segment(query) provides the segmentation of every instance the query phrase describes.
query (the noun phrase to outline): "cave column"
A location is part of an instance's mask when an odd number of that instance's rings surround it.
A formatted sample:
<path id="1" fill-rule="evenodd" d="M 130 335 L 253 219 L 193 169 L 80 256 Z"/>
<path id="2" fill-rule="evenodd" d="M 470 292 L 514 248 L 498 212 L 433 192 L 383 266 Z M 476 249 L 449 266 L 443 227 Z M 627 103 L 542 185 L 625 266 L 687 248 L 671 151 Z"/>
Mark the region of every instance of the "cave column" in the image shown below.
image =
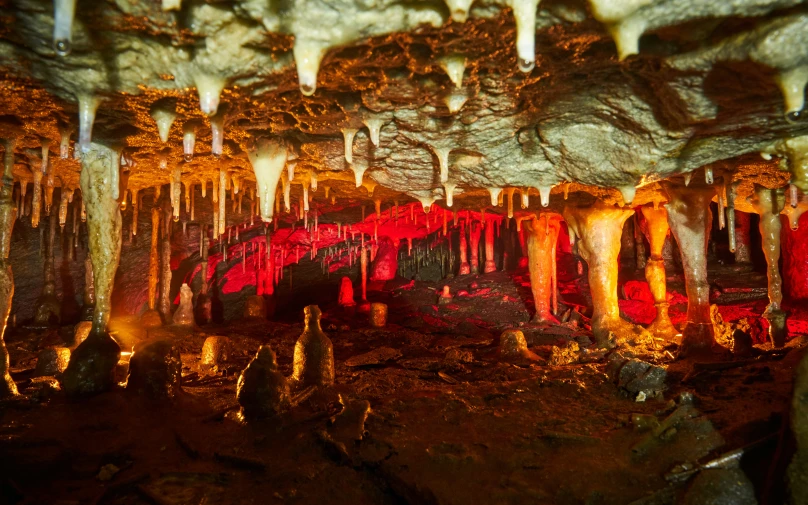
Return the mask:
<path id="1" fill-rule="evenodd" d="M 161 316 L 156 309 L 160 274 L 159 261 L 160 257 L 158 252 L 159 236 L 161 222 L 160 209 L 156 205 L 152 207 L 151 218 L 151 237 L 149 257 L 148 290 L 148 309 L 141 316 L 141 323 L 146 327 L 156 327 L 162 324 Z"/>
<path id="2" fill-rule="evenodd" d="M 787 331 L 786 326 L 786 313 L 781 309 L 782 297 L 782 279 L 779 271 L 781 223 L 780 215 L 784 202 L 784 195 L 782 191 L 755 185 L 755 195 L 751 202 L 756 211 L 760 216 L 759 228 L 763 252 L 767 263 L 768 293 L 769 303 L 763 315 L 769 323 L 769 337 L 774 347 L 782 347 L 785 343 Z"/>
<path id="3" fill-rule="evenodd" d="M 12 176 L 13 158 L 13 143 L 6 143 L 6 161 L 2 184 L 0 188 L 0 398 L 18 395 L 16 384 L 10 376 L 9 369 L 10 365 L 8 352 L 4 340 L 14 292 L 14 284 L 11 263 L 9 259 L 12 232 L 16 211 L 13 199 L 13 180 Z"/>
<path id="4" fill-rule="evenodd" d="M 688 300 L 687 323 L 682 333 L 683 337 L 679 352 L 680 356 L 686 356 L 693 353 L 708 352 L 715 343 L 714 330 L 710 316 L 709 285 L 707 278 L 707 247 L 712 220 L 710 203 L 715 194 L 715 190 L 712 186 L 698 187 L 688 187 L 676 185 L 665 185 L 670 201 L 665 205 L 670 226 L 679 247 L 685 279 Z"/>
<path id="5" fill-rule="evenodd" d="M 484 273 L 488 273 L 496 271 L 496 265 L 494 257 L 495 242 L 494 238 L 495 232 L 495 223 L 493 219 L 489 219 L 485 221 L 485 254 L 486 260 L 484 266 Z"/>
<path id="6" fill-rule="evenodd" d="M 633 210 L 607 205 L 598 200 L 593 205 L 586 207 L 567 206 L 562 213 L 568 225 L 580 239 L 579 246 L 579 253 L 589 266 L 589 282 L 593 303 L 592 327 L 595 338 L 601 346 L 608 345 L 609 332 L 620 335 L 634 331 L 633 326 L 620 318 L 617 294 L 618 268 L 618 259 L 621 243 L 622 228 L 625 221 L 633 214 Z"/>
<path id="7" fill-rule="evenodd" d="M 553 249 L 555 249 L 560 227 L 561 215 L 545 213 L 531 222 L 523 223 L 527 237 L 528 266 L 530 277 L 531 290 L 533 295 L 536 312 L 533 321 L 541 323 L 558 322 L 552 313 L 553 279 L 555 269 Z"/>
<path id="8" fill-rule="evenodd" d="M 462 222 L 460 227 L 459 236 L 459 247 L 460 249 L 459 254 L 460 260 L 459 275 L 465 275 L 470 273 L 470 266 L 468 260 L 468 245 L 466 235 L 466 227 L 465 222 Z"/>
<path id="9" fill-rule="evenodd" d="M 63 389 L 71 396 L 93 394 L 108 390 L 114 383 L 112 372 L 120 357 L 120 348 L 106 331 L 111 311 L 111 298 L 115 274 L 119 264 L 121 244 L 121 219 L 118 202 L 119 184 L 119 152 L 101 144 L 91 143 L 84 146 L 81 159 L 82 169 L 80 180 L 82 195 L 87 211 L 89 251 L 93 267 L 95 305 L 90 335 L 75 349 L 61 380 Z"/>
<path id="10" fill-rule="evenodd" d="M 167 204 L 171 204 L 169 199 L 164 202 L 163 217 L 163 229 L 160 254 L 161 252 L 161 271 L 160 284 L 159 311 L 163 317 L 164 324 L 171 324 L 172 320 L 172 301 L 170 295 L 171 279 L 172 275 L 171 268 L 171 226 L 172 214 Z"/>
<path id="11" fill-rule="evenodd" d="M 663 255 L 663 249 L 670 230 L 668 222 L 667 211 L 661 207 L 645 206 L 640 209 L 646 221 L 645 233 L 648 239 L 650 247 L 650 258 L 645 261 L 645 274 L 656 308 L 656 317 L 648 329 L 656 336 L 665 339 L 672 339 L 679 333 L 671 322 L 668 312 L 669 304 L 667 300 L 665 263 Z M 637 243 L 641 243 L 641 237 L 638 237 Z"/>
<path id="12" fill-rule="evenodd" d="M 479 273 L 479 245 L 481 233 L 481 229 L 479 225 L 475 225 L 474 221 L 469 218 L 470 247 L 471 251 L 470 266 L 470 273 L 477 274 Z"/>

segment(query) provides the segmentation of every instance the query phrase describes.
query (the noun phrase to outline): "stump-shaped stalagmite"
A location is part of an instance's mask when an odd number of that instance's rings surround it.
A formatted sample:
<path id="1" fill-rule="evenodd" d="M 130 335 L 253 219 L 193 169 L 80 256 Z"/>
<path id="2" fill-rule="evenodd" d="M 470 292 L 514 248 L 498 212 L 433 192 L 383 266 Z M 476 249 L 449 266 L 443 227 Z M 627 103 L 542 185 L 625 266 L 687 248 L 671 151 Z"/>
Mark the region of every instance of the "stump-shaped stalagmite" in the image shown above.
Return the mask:
<path id="1" fill-rule="evenodd" d="M 248 365 L 239 377 L 237 385 L 237 399 L 242 408 L 242 415 L 249 417 L 269 417 L 283 413 L 291 407 L 291 398 L 289 385 L 283 374 L 279 371 L 275 353 L 269 345 L 264 345 L 259 350 L 255 357 Z"/>
<path id="2" fill-rule="evenodd" d="M 655 208 L 651 205 L 640 208 L 645 219 L 644 231 L 650 245 L 650 258 L 646 259 L 645 274 L 656 308 L 656 317 L 648 329 L 658 338 L 671 339 L 679 333 L 671 322 L 668 312 L 669 304 L 667 300 L 665 263 L 663 255 L 663 250 L 669 230 L 667 211 L 663 208 Z"/>
<path id="3" fill-rule="evenodd" d="M 354 292 L 352 283 L 349 277 L 345 276 L 341 279 L 340 289 L 339 292 L 338 301 L 339 305 L 345 307 L 352 307 L 356 305 L 354 298 Z"/>
<path id="4" fill-rule="evenodd" d="M 787 330 L 786 325 L 786 313 L 781 309 L 782 295 L 782 280 L 779 270 L 781 225 L 780 212 L 783 208 L 784 200 L 784 192 L 759 186 L 755 187 L 755 196 L 751 202 L 756 211 L 760 216 L 759 229 L 761 236 L 762 247 L 767 264 L 768 292 L 769 303 L 764 314 L 769 323 L 769 334 L 772 344 L 776 347 L 782 347 L 785 343 Z"/>
<path id="5" fill-rule="evenodd" d="M 702 351 L 708 351 L 715 344 L 714 331 L 710 315 L 709 288 L 707 277 L 707 246 L 712 220 L 710 203 L 716 191 L 712 186 L 700 187 L 687 187 L 675 185 L 666 185 L 666 190 L 669 196 L 669 203 L 665 205 L 670 226 L 680 250 L 688 300 L 687 323 L 682 332 L 683 337 L 679 353 L 683 356 Z"/>
<path id="6" fill-rule="evenodd" d="M 119 263 L 121 243 L 121 220 L 118 201 L 119 181 L 119 152 L 95 142 L 87 145 L 82 157 L 81 187 L 83 200 L 86 206 L 90 257 L 93 265 L 95 301 L 92 331 L 86 340 L 77 347 L 61 380 L 63 389 L 70 395 L 94 394 L 109 389 L 113 384 L 113 370 L 120 357 L 120 349 L 106 331 L 111 312 L 111 297 L 115 274 Z"/>
<path id="7" fill-rule="evenodd" d="M 398 251 L 400 243 L 397 239 L 391 239 L 383 236 L 378 242 L 378 250 L 370 266 L 370 279 L 374 281 L 386 281 L 395 278 L 398 267 Z"/>
<path id="8" fill-rule="evenodd" d="M 560 228 L 561 217 L 556 214 L 544 213 L 531 222 L 526 222 L 521 225 L 526 228 L 527 238 L 528 265 L 530 276 L 531 290 L 534 298 L 535 310 L 534 322 L 557 322 L 552 312 L 553 282 L 556 269 L 554 252 Z"/>
<path id="9" fill-rule="evenodd" d="M 178 307 L 173 316 L 173 325 L 190 328 L 193 327 L 194 323 L 193 302 L 192 303 L 193 293 L 187 283 L 183 283 L 180 289 L 180 302 Z"/>
<path id="10" fill-rule="evenodd" d="M 16 385 L 9 373 L 9 357 L 4 338 L 14 292 L 14 285 L 11 264 L 8 258 L 10 249 L 12 229 L 16 212 L 12 196 L 13 190 L 13 182 L 10 165 L 6 163 L 2 187 L 0 187 L 0 398 L 18 394 Z"/>
<path id="11" fill-rule="evenodd" d="M 159 256 L 158 249 L 160 226 L 161 221 L 159 207 L 152 207 L 151 222 L 152 226 L 149 259 L 148 290 L 148 309 L 141 315 L 141 323 L 147 328 L 160 326 L 162 323 L 162 319 L 159 313 L 156 309 L 159 280 Z"/>
<path id="12" fill-rule="evenodd" d="M 318 306 L 310 305 L 305 308 L 305 327 L 303 332 L 295 345 L 293 361 L 293 371 L 292 378 L 303 386 L 313 385 L 324 386 L 332 385 L 334 381 L 334 369 L 333 346 L 331 341 L 323 332 L 320 325 L 321 312 Z"/>
<path id="13" fill-rule="evenodd" d="M 562 211 L 569 228 L 580 238 L 579 253 L 589 266 L 589 283 L 593 302 L 592 329 L 595 337 L 600 345 L 608 345 L 609 332 L 614 332 L 617 336 L 626 337 L 637 333 L 637 328 L 620 318 L 617 300 L 618 258 L 621 242 L 621 233 L 624 222 L 633 214 L 632 210 L 607 205 L 599 200 L 587 207 L 568 206 Z"/>

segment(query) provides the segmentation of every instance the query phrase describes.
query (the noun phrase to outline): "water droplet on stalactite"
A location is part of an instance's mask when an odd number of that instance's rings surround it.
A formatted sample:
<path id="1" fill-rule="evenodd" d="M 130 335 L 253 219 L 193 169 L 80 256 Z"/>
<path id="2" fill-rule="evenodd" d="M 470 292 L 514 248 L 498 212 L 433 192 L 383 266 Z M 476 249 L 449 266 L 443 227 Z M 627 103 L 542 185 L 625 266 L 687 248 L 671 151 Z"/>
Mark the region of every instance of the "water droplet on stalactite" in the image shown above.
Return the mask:
<path id="1" fill-rule="evenodd" d="M 617 188 L 620 193 L 623 200 L 623 205 L 630 205 L 633 201 L 636 194 L 636 187 L 632 185 L 625 185 Z"/>
<path id="2" fill-rule="evenodd" d="M 459 54 L 450 54 L 439 59 L 439 64 L 448 76 L 458 90 L 462 87 L 464 73 L 466 65 L 466 57 Z"/>
<path id="3" fill-rule="evenodd" d="M 82 151 L 86 152 L 89 148 L 90 143 L 92 139 L 92 131 L 98 107 L 102 99 L 95 96 L 87 94 L 78 95 L 79 123 L 79 142 Z"/>
<path id="4" fill-rule="evenodd" d="M 300 89 L 302 94 L 306 96 L 312 96 L 316 90 L 319 66 L 327 46 L 321 42 L 308 39 L 302 36 L 295 35 L 295 40 L 293 49 L 293 53 L 297 69 Z"/>
<path id="5" fill-rule="evenodd" d="M 378 147 L 380 139 L 380 131 L 384 123 L 383 119 L 377 118 L 366 118 L 362 121 L 368 129 L 371 142 L 375 147 Z"/>
<path id="6" fill-rule="evenodd" d="M 41 170 L 43 173 L 47 173 L 48 169 L 49 149 L 51 141 L 50 139 L 41 139 Z"/>
<path id="7" fill-rule="evenodd" d="M 542 186 L 538 188 L 540 196 L 540 202 L 542 207 L 549 207 L 549 202 L 551 191 L 552 186 Z M 508 216 L 511 217 L 513 216 Z"/>
<path id="8" fill-rule="evenodd" d="M 69 159 L 70 137 L 73 131 L 73 127 L 70 125 L 59 125 L 60 143 L 60 159 Z"/>
<path id="9" fill-rule="evenodd" d="M 808 83 L 808 65 L 801 65 L 780 73 L 776 79 L 784 97 L 786 113 L 785 116 L 787 121 L 792 122 L 796 122 L 800 120 L 804 106 L 805 94 L 805 88 Z"/>
<path id="10" fill-rule="evenodd" d="M 454 90 L 446 96 L 444 100 L 450 113 L 454 114 L 460 111 L 466 102 L 468 98 L 467 93 L 463 90 Z"/>
<path id="11" fill-rule="evenodd" d="M 689 172 L 683 175 L 684 179 L 685 186 L 689 186 L 692 176 L 692 172 Z"/>
<path id="12" fill-rule="evenodd" d="M 217 113 L 219 105 L 221 93 L 225 85 L 225 79 L 221 77 L 198 72 L 194 77 L 194 82 L 197 88 L 199 97 L 200 109 L 206 116 L 212 116 Z"/>
<path id="13" fill-rule="evenodd" d="M 196 128 L 198 125 L 198 121 L 194 120 L 188 120 L 183 126 L 183 146 L 184 158 L 187 163 L 193 160 L 196 136 Z"/>
<path id="14" fill-rule="evenodd" d="M 248 152 L 249 157 L 255 174 L 258 199 L 262 221 L 271 221 L 273 217 L 276 190 L 287 158 L 286 144 L 263 138 L 257 141 L 254 149 Z M 289 183 L 284 186 L 284 199 L 288 209 L 288 199 L 287 194 Z"/>
<path id="15" fill-rule="evenodd" d="M 447 182 L 443 184 L 445 196 L 446 204 L 449 208 L 453 206 L 453 194 L 456 187 L 456 183 L 452 182 Z"/>
<path id="16" fill-rule="evenodd" d="M 442 147 L 430 146 L 433 151 L 438 158 L 440 175 L 440 179 L 441 183 L 445 183 L 448 179 L 449 171 L 449 163 L 448 159 L 452 148 Z"/>
<path id="17" fill-rule="evenodd" d="M 223 150 L 224 129 L 225 117 L 225 111 L 223 110 L 210 118 L 212 136 L 211 153 L 217 160 L 221 157 Z"/>
<path id="18" fill-rule="evenodd" d="M 516 45 L 519 70 L 526 73 L 532 71 L 535 65 L 535 44 L 536 22 L 536 13 L 538 6 L 540 0 L 509 0 L 508 3 L 512 8 L 516 24 Z"/>
<path id="19" fill-rule="evenodd" d="M 712 185 L 714 180 L 712 168 L 706 167 L 704 169 L 705 183 L 708 185 Z"/>
<path id="20" fill-rule="evenodd" d="M 173 110 L 169 109 L 164 106 L 155 106 L 150 112 L 151 117 L 154 119 L 157 126 L 160 140 L 164 143 L 168 141 L 170 129 L 178 114 Z"/>
<path id="21" fill-rule="evenodd" d="M 71 53 L 72 47 L 72 26 L 75 14 L 76 0 L 54 0 L 54 15 L 53 44 L 55 52 L 60 56 L 65 56 Z"/>
<path id="22" fill-rule="evenodd" d="M 343 128 L 342 132 L 344 139 L 344 155 L 346 162 L 350 164 L 353 161 L 352 156 L 353 141 L 358 129 L 352 128 Z"/>

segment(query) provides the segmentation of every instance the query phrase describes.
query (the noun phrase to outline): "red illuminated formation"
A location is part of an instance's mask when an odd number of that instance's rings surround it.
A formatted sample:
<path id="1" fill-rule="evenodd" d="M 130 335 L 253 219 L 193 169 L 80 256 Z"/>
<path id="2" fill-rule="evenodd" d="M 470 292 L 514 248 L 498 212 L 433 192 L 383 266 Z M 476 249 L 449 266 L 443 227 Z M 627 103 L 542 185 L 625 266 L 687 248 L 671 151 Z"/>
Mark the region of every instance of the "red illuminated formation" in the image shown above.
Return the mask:
<path id="1" fill-rule="evenodd" d="M 535 305 L 535 312 L 534 321 L 543 323 L 558 322 L 552 313 L 553 283 L 555 272 L 555 249 L 560 227 L 561 218 L 558 214 L 542 213 L 532 221 L 523 222 L 522 227 L 526 230 L 527 238 L 528 268 L 529 268 L 531 288 Z"/>
<path id="2" fill-rule="evenodd" d="M 353 286 L 351 281 L 349 277 L 342 277 L 340 285 L 339 295 L 338 300 L 339 305 L 347 307 L 355 305 Z"/>
<path id="3" fill-rule="evenodd" d="M 459 270 L 459 275 L 466 275 L 471 272 L 468 260 L 468 251 L 466 225 L 466 221 L 462 221 L 460 225 L 459 236 L 459 259 L 460 263 Z"/>
<path id="4" fill-rule="evenodd" d="M 395 278 L 398 267 L 398 256 L 399 242 L 397 238 L 382 237 L 379 241 L 378 249 L 371 265 L 370 279 L 374 281 L 386 281 Z"/>
<path id="5" fill-rule="evenodd" d="M 808 217 L 803 216 L 794 220 L 794 223 L 783 231 L 782 237 L 783 271 L 782 279 L 785 293 L 794 300 L 808 300 L 808 262 Z"/>
<path id="6" fill-rule="evenodd" d="M 645 275 L 648 282 L 656 309 L 656 317 L 648 329 L 656 336 L 668 340 L 672 339 L 679 333 L 670 321 L 669 312 L 669 304 L 667 300 L 665 262 L 661 252 L 669 235 L 668 215 L 666 210 L 661 207 L 655 209 L 653 206 L 645 206 L 641 208 L 646 224 L 644 231 L 650 245 L 650 258 L 646 261 Z"/>

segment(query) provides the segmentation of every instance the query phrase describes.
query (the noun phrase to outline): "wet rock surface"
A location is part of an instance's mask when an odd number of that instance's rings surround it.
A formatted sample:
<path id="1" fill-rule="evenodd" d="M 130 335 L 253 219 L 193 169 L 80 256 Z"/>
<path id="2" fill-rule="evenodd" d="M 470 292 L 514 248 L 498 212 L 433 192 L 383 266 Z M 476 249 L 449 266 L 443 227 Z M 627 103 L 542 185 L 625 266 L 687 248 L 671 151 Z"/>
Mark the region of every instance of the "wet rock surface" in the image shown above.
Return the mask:
<path id="1" fill-rule="evenodd" d="M 248 365 L 239 377 L 237 385 L 237 400 L 241 406 L 244 417 L 257 418 L 279 415 L 287 411 L 291 406 L 291 397 L 289 384 L 279 369 L 274 351 L 268 346 L 262 346 L 254 358 Z"/>
<path id="2" fill-rule="evenodd" d="M 107 333 L 99 334 L 91 333 L 72 353 L 68 365 L 60 379 L 61 386 L 68 395 L 77 397 L 97 394 L 110 390 L 114 384 L 113 371 L 120 357 L 120 347 Z"/>
<path id="3" fill-rule="evenodd" d="M 133 353 L 129 362 L 129 371 L 126 390 L 156 399 L 171 399 L 181 393 L 182 371 L 182 364 L 179 349 L 171 342 L 167 340 L 149 340 L 136 345 Z"/>

